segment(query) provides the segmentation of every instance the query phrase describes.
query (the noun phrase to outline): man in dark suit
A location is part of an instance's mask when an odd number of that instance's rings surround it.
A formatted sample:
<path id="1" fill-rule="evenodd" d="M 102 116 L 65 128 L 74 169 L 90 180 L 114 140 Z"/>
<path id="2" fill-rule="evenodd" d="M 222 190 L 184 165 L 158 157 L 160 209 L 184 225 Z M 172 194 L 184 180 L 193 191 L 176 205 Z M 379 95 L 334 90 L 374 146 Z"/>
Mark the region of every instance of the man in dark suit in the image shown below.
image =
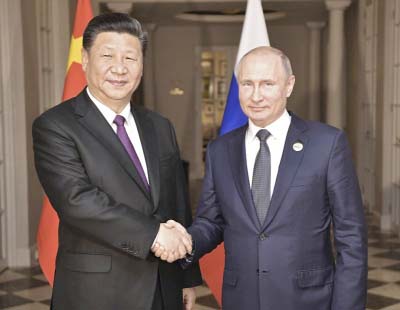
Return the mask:
<path id="1" fill-rule="evenodd" d="M 366 239 L 366 229 L 360 191 L 347 140 L 343 131 L 321 123 L 305 121 L 286 110 L 287 99 L 291 94 L 295 81 L 289 59 L 279 50 L 269 47 L 260 47 L 251 51 L 241 59 L 238 69 L 239 97 L 242 110 L 250 118 L 247 125 L 218 138 L 210 144 L 207 151 L 205 176 L 202 195 L 194 223 L 188 230 L 194 241 L 194 260 L 209 252 L 224 240 L 225 248 L 225 266 L 223 284 L 223 308 L 231 310 L 364 310 L 366 301 L 367 252 Z M 331 224 L 333 228 L 335 255 L 331 244 Z"/>
<path id="2" fill-rule="evenodd" d="M 115 13 L 95 17 L 88 25 L 83 36 L 82 65 L 89 86 L 77 96 L 49 110 L 36 119 L 33 125 L 33 134 L 36 169 L 42 185 L 60 219 L 59 232 L 59 245 L 51 308 L 59 310 L 124 310 L 169 310 L 192 309 L 195 297 L 193 286 L 202 283 L 197 265 L 183 272 L 178 263 L 168 264 L 155 257 L 151 251 L 152 245 L 159 244 L 168 251 L 168 256 L 161 257 L 170 261 L 181 258 L 192 249 L 189 235 L 164 223 L 169 219 L 173 219 L 185 226 L 191 224 L 191 214 L 187 199 L 185 179 L 174 131 L 170 122 L 157 114 L 130 104 L 130 99 L 140 82 L 143 70 L 143 52 L 147 38 L 138 21 L 124 14 Z"/>

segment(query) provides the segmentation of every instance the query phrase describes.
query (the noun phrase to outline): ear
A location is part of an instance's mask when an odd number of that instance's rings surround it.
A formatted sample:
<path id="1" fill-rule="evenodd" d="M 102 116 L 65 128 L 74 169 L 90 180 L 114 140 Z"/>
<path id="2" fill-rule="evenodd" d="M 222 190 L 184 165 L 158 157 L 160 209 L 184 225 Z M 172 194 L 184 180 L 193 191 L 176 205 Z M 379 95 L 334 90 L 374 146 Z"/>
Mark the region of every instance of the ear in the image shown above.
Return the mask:
<path id="1" fill-rule="evenodd" d="M 84 48 L 82 48 L 81 51 L 82 67 L 83 71 L 86 72 L 87 66 L 89 60 L 89 56 L 88 51 Z"/>
<path id="2" fill-rule="evenodd" d="M 288 98 L 290 97 L 294 87 L 295 83 L 295 77 L 296 76 L 293 75 L 289 76 L 289 77 L 287 81 L 286 90 L 286 97 Z"/>

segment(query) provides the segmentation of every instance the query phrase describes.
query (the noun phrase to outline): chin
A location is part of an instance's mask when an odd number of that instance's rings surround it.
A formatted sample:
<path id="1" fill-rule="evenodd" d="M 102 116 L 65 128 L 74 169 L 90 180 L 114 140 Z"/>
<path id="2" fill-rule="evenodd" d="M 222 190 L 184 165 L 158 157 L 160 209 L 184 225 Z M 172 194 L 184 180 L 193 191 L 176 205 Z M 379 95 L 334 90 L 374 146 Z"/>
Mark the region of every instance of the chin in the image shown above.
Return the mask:
<path id="1" fill-rule="evenodd" d="M 125 92 L 110 92 L 106 95 L 109 97 L 115 100 L 120 100 L 125 98 L 129 96 L 129 94 Z"/>
<path id="2" fill-rule="evenodd" d="M 253 120 L 257 122 L 263 122 L 261 123 L 268 121 L 270 117 L 265 115 L 255 114 L 253 114 L 252 117 Z"/>
<path id="3" fill-rule="evenodd" d="M 263 127 L 267 126 L 270 122 L 270 119 L 265 117 L 264 118 L 256 117 L 251 118 L 250 116 L 250 118 L 254 124 L 258 126 L 259 127 Z"/>

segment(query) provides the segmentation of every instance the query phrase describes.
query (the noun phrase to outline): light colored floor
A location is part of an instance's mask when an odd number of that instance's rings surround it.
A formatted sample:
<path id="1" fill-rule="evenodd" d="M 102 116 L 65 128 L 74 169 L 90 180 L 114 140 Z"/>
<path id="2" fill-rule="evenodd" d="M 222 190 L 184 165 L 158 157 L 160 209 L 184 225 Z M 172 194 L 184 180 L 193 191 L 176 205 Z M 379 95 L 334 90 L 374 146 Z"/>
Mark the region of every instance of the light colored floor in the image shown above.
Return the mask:
<path id="1" fill-rule="evenodd" d="M 6 270 L 0 273 L 0 310 L 48 310 L 51 296 L 51 287 L 47 285 L 46 280 L 38 267 L 36 267 L 29 270 Z M 216 305 L 217 305 L 209 290 L 206 286 L 201 286 L 196 288 L 198 300 L 201 300 L 205 298 L 205 304 L 197 304 L 195 308 L 197 310 L 210 310 L 218 309 Z M 14 306 L 7 307 L 12 304 Z"/>
<path id="2" fill-rule="evenodd" d="M 370 216 L 368 216 L 369 228 L 369 264 L 368 287 L 368 310 L 400 310 L 400 240 L 396 235 L 381 233 L 378 226 L 378 221 Z M 51 294 L 51 289 L 47 284 L 39 268 L 35 268 L 19 270 L 6 270 L 0 273 L 0 310 L 44 310 L 49 309 L 49 305 Z M 197 299 L 196 310 L 212 310 L 219 309 L 215 300 L 206 286 L 197 287 Z"/>

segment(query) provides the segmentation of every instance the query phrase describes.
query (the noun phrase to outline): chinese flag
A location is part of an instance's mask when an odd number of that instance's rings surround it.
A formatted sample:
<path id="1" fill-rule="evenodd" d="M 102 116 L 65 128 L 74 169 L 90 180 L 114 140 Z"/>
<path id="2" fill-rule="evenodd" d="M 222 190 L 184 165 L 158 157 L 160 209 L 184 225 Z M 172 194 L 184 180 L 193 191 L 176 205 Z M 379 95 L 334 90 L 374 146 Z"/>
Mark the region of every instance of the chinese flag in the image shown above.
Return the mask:
<path id="1" fill-rule="evenodd" d="M 93 16 L 90 0 L 78 0 L 77 3 L 74 25 L 71 41 L 66 75 L 62 100 L 65 101 L 79 94 L 86 85 L 86 80 L 81 64 L 81 58 L 82 38 L 84 30 Z M 43 203 L 42 211 L 37 234 L 37 241 L 39 257 L 39 263 L 44 274 L 51 286 L 53 285 L 55 269 L 55 263 L 58 246 L 58 228 L 59 220 L 57 215 L 46 196 Z"/>

